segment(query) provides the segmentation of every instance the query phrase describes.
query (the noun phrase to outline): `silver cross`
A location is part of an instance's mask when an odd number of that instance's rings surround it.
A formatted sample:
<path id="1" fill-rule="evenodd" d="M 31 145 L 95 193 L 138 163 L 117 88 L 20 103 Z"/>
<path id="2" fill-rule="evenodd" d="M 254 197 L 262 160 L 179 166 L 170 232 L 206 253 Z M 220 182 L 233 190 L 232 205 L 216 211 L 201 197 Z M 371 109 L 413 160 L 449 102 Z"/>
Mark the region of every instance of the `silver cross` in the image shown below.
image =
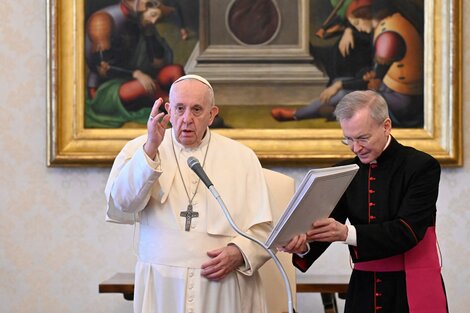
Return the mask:
<path id="1" fill-rule="evenodd" d="M 192 204 L 189 204 L 186 211 L 181 211 L 180 214 L 181 217 L 185 217 L 186 218 L 185 225 L 185 231 L 190 231 L 190 229 L 192 218 L 196 218 L 199 217 L 199 213 L 197 212 L 195 212 L 194 213 Z"/>

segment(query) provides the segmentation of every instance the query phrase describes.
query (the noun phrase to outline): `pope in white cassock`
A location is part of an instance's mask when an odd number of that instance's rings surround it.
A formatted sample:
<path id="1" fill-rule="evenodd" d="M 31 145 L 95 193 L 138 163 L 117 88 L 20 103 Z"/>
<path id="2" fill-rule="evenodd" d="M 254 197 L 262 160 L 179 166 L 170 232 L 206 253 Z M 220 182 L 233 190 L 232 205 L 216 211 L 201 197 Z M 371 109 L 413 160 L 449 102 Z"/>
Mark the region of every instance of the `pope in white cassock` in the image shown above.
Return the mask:
<path id="1" fill-rule="evenodd" d="M 212 88 L 208 81 L 197 75 L 186 75 L 174 82 L 170 91 L 169 103 L 165 103 L 167 114 L 158 111 L 164 100 L 158 99 L 154 104 L 147 126 L 147 134 L 128 142 L 115 159 L 106 188 L 108 221 L 132 224 L 139 221 L 138 259 L 135 272 L 134 312 L 171 313 L 207 313 L 211 312 L 236 313 L 266 312 L 267 308 L 262 284 L 257 270 L 270 258 L 261 247 L 233 231 L 218 203 L 200 180 L 187 165 L 188 157 L 193 156 L 198 159 L 219 193 L 238 227 L 248 234 L 264 241 L 273 227 L 267 188 L 260 163 L 253 151 L 240 143 L 210 131 L 209 127 L 218 113 Z M 169 121 L 173 127 L 166 130 Z"/>

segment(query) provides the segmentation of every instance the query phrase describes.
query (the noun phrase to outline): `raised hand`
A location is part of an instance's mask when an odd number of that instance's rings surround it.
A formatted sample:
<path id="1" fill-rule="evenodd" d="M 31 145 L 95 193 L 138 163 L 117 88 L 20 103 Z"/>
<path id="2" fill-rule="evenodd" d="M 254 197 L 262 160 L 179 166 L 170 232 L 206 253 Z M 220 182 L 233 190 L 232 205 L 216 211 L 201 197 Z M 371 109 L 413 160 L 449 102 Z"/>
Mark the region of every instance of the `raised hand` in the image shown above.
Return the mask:
<path id="1" fill-rule="evenodd" d="M 152 160 L 156 158 L 157 150 L 164 138 L 165 130 L 168 126 L 170 118 L 169 115 L 159 111 L 160 106 L 163 104 L 163 100 L 164 99 L 160 98 L 155 101 L 150 114 L 149 119 L 147 123 L 147 130 L 148 136 L 147 141 L 144 146 L 144 151 Z"/>

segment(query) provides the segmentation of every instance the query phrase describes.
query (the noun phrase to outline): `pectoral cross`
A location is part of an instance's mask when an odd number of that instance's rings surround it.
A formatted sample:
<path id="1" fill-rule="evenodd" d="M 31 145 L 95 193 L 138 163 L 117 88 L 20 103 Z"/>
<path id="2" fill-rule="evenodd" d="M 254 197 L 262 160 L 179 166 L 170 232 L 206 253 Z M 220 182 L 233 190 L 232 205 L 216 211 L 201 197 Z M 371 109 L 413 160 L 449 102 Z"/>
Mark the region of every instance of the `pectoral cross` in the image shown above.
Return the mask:
<path id="1" fill-rule="evenodd" d="M 199 217 L 199 213 L 193 211 L 193 207 L 192 204 L 189 204 L 186 211 L 181 211 L 180 214 L 181 217 L 185 217 L 186 218 L 185 225 L 185 231 L 190 231 L 190 229 L 192 218 L 194 218 Z"/>

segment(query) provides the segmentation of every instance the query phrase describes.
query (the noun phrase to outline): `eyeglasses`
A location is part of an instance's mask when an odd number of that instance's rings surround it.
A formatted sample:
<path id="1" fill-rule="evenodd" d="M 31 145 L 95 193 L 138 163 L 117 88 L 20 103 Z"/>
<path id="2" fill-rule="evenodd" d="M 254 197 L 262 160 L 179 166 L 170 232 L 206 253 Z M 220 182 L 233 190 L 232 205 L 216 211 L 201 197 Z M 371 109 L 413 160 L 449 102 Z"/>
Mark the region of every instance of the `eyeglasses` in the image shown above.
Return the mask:
<path id="1" fill-rule="evenodd" d="M 369 143 L 370 137 L 369 135 L 369 137 L 365 137 L 355 138 L 344 137 L 341 141 L 344 145 L 353 146 L 354 142 L 361 146 L 365 146 Z"/>
<path id="2" fill-rule="evenodd" d="M 346 137 L 342 137 L 344 138 L 340 141 L 345 145 L 349 145 L 347 146 L 352 147 L 355 143 L 362 147 L 364 147 L 368 145 L 372 137 L 376 134 L 384 130 L 385 128 L 384 123 L 385 123 L 390 119 L 386 118 L 382 123 L 378 123 L 376 127 L 369 130 L 367 134 L 360 135 L 356 138 Z"/>

